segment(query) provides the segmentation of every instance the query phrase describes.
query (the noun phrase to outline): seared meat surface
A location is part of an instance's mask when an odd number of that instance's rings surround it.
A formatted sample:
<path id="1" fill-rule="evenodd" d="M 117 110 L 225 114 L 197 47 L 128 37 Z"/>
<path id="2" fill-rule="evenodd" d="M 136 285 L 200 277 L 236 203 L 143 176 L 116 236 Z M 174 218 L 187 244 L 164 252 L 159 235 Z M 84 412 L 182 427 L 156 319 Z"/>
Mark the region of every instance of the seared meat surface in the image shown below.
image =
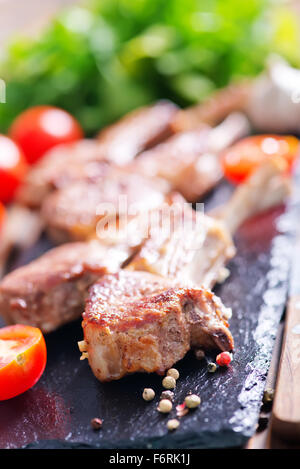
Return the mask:
<path id="1" fill-rule="evenodd" d="M 145 271 L 159 275 L 176 279 L 196 285 L 204 285 L 210 288 L 217 282 L 221 275 L 224 265 L 234 256 L 236 252 L 231 235 L 224 223 L 214 218 L 195 211 L 190 207 L 185 206 L 181 211 L 171 212 L 172 226 L 171 230 L 167 232 L 153 230 L 129 263 L 126 270 Z"/>
<path id="2" fill-rule="evenodd" d="M 80 317 L 84 309 L 84 301 L 89 287 L 104 273 L 117 271 L 128 256 L 126 249 L 116 249 L 104 246 L 96 241 L 88 243 L 71 243 L 52 249 L 36 260 L 25 266 L 17 269 L 6 276 L 0 283 L 0 314 L 8 324 L 18 323 L 31 325 L 41 328 L 43 332 L 49 332 L 64 324 Z"/>
<path id="3" fill-rule="evenodd" d="M 133 170 L 145 175 L 152 177 L 160 177 L 166 179 L 170 184 L 173 190 L 178 190 L 188 201 L 195 201 L 219 182 L 222 177 L 222 172 L 217 154 L 214 154 L 208 151 L 207 144 L 208 136 L 210 131 L 207 127 L 193 131 L 181 133 L 170 138 L 156 147 L 141 154 L 132 164 Z"/>
<path id="4" fill-rule="evenodd" d="M 151 149 L 140 154 L 139 158 L 132 162 L 132 169 L 150 177 L 159 177 L 167 180 L 174 191 L 179 191 L 189 202 L 194 202 L 214 187 L 221 180 L 223 173 L 220 162 L 219 154 L 220 150 L 225 148 L 238 138 L 242 137 L 249 132 L 248 123 L 245 117 L 240 114 L 233 114 L 226 119 L 221 125 L 215 128 L 210 128 L 207 124 L 190 131 L 181 132 L 171 137 L 164 142 Z"/>
<path id="5" fill-rule="evenodd" d="M 83 316 L 84 348 L 88 355 L 89 363 L 96 377 L 102 381 L 118 379 L 129 373 L 140 372 L 155 372 L 162 374 L 175 363 L 182 358 L 191 347 L 218 348 L 224 351 L 233 349 L 233 341 L 227 322 L 228 311 L 212 292 L 203 288 L 192 288 L 181 286 L 176 281 L 162 278 L 145 272 L 135 272 L 121 271 L 118 273 L 104 276 L 91 287 Z"/>
<path id="6" fill-rule="evenodd" d="M 55 241 L 62 242 L 73 240 L 84 240 L 96 237 L 96 232 L 100 225 L 101 220 L 115 219 L 118 224 L 123 217 L 134 217 L 142 211 L 146 211 L 158 206 L 163 202 L 165 195 L 169 188 L 165 181 L 152 180 L 137 174 L 132 174 L 120 169 L 110 167 L 106 174 L 106 178 L 92 181 L 86 180 L 77 181 L 60 190 L 56 191 L 45 200 L 42 209 L 42 216 L 47 226 L 49 234 Z"/>
<path id="7" fill-rule="evenodd" d="M 24 182 L 18 191 L 17 196 L 17 200 L 22 204 L 34 208 L 39 208 L 46 196 L 54 190 L 64 187 L 74 181 L 81 179 L 91 179 L 105 176 L 109 163 L 105 158 L 103 146 L 95 140 L 86 140 L 59 145 L 52 149 L 36 164 L 32 168 L 29 172 Z"/>
<path id="8" fill-rule="evenodd" d="M 161 100 L 152 105 L 135 110 L 128 114 L 117 122 L 101 131 L 98 136 L 98 140 L 105 148 L 106 158 L 114 162 L 119 165 L 124 165 L 131 161 L 137 154 L 167 138 L 172 134 L 171 125 L 174 118 L 178 111 L 178 107 L 174 103 L 165 100 Z"/>

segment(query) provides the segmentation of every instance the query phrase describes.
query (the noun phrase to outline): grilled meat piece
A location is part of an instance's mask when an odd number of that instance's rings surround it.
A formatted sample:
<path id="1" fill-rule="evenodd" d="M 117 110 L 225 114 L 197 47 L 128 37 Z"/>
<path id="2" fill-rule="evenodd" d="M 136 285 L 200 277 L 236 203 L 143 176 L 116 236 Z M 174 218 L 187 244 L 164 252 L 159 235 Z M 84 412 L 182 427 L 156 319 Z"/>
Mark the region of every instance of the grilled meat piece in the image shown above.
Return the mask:
<path id="1" fill-rule="evenodd" d="M 46 196 L 54 190 L 64 187 L 74 181 L 81 179 L 91 179 L 103 177 L 104 179 L 109 163 L 105 158 L 103 146 L 95 140 L 90 140 L 86 139 L 75 142 L 59 145 L 49 151 L 29 172 L 24 182 L 17 192 L 16 198 L 19 203 L 32 208 L 39 208 Z"/>
<path id="2" fill-rule="evenodd" d="M 105 148 L 106 158 L 114 162 L 119 165 L 124 165 L 131 161 L 137 154 L 169 137 L 174 132 L 170 129 L 172 121 L 178 111 L 178 107 L 170 101 L 162 100 L 155 103 L 151 106 L 144 107 L 133 111 L 111 126 L 101 131 L 98 136 L 98 140 Z"/>
<path id="3" fill-rule="evenodd" d="M 42 328 L 44 332 L 48 332 L 73 319 L 79 317 L 84 308 L 84 299 L 88 287 L 102 275 L 107 272 L 114 272 L 124 265 L 140 247 L 147 233 L 146 220 L 138 226 L 132 222 L 140 217 L 135 217 L 129 225 L 129 230 L 125 225 L 124 233 L 120 227 L 117 239 L 111 239 L 101 243 L 95 240 L 88 243 L 69 243 L 49 251 L 31 263 L 14 271 L 6 276 L 0 284 L 0 311 L 8 323 L 24 322 L 28 324 L 35 325 Z M 171 194 L 166 197 L 165 204 L 171 204 L 175 202 L 183 203 L 183 199 L 179 195 Z"/>
<path id="4" fill-rule="evenodd" d="M 107 221 L 111 220 L 115 223 L 125 223 L 125 219 L 133 217 L 143 211 L 149 210 L 161 204 L 169 187 L 164 181 L 152 180 L 137 174 L 132 174 L 114 167 L 110 167 L 104 180 L 102 178 L 93 181 L 85 180 L 78 181 L 49 195 L 42 206 L 42 216 L 47 226 L 49 234 L 55 241 L 62 242 L 73 240 L 84 240 L 96 237 Z"/>
<path id="5" fill-rule="evenodd" d="M 194 130 L 178 133 L 159 145 L 141 154 L 137 159 L 132 162 L 132 169 L 149 177 L 159 177 L 167 180 L 170 184 L 173 190 L 181 193 L 188 201 L 193 202 L 197 201 L 203 195 L 213 188 L 219 182 L 223 175 L 219 157 L 220 150 L 224 149 L 234 141 L 248 133 L 249 127 L 247 119 L 241 114 L 231 114 L 221 125 L 213 129 L 208 126 L 203 126 L 199 127 Z"/>
<path id="6" fill-rule="evenodd" d="M 129 373 L 140 372 L 155 372 L 162 374 L 185 355 L 191 347 L 218 348 L 224 351 L 233 349 L 233 340 L 227 325 L 228 311 L 212 292 L 203 288 L 189 288 L 180 286 L 176 281 L 165 279 L 148 273 L 122 271 L 112 275 L 106 275 L 91 287 L 83 316 L 84 343 L 80 346 L 88 355 L 89 363 L 96 377 L 102 381 L 116 380 Z"/>
<path id="7" fill-rule="evenodd" d="M 114 275 L 105 275 L 90 290 L 83 319 L 84 340 L 83 347 L 95 376 L 102 381 L 117 379 L 129 373 L 141 371 L 162 373 L 183 357 L 190 347 L 208 348 L 217 346 L 222 350 L 232 350 L 233 342 L 227 323 L 230 314 L 207 288 L 213 285 L 219 278 L 226 261 L 235 254 L 231 235 L 244 220 L 255 213 L 275 205 L 284 200 L 288 193 L 289 184 L 285 176 L 285 166 L 282 160 L 270 160 L 257 170 L 236 192 L 221 212 L 220 220 L 201 214 L 195 221 L 196 213 L 179 203 L 179 211 L 169 213 L 170 221 L 170 231 L 160 232 L 160 218 L 155 230 L 150 229 L 149 236 L 138 253 L 123 271 Z M 184 208 L 187 212 L 186 223 L 182 225 Z"/>
<path id="8" fill-rule="evenodd" d="M 220 272 L 226 263 L 234 256 L 236 252 L 231 235 L 224 223 L 214 218 L 195 211 L 190 206 L 184 206 L 180 211 L 180 205 L 175 212 L 173 205 L 170 212 L 171 230 L 150 230 L 149 235 L 125 269 L 132 271 L 145 271 L 168 278 L 174 278 L 179 281 L 199 285 L 213 286 L 220 276 Z"/>
<path id="9" fill-rule="evenodd" d="M 18 268 L 4 277 L 0 284 L 0 309 L 1 315 L 8 324 L 18 323 L 31 325 L 41 328 L 43 332 L 47 333 L 54 330 L 62 325 L 80 317 L 84 309 L 84 301 L 89 287 L 102 275 L 108 272 L 116 272 L 129 255 L 126 249 L 117 249 L 104 246 L 95 240 L 89 243 L 71 243 L 52 249 L 26 266 Z"/>

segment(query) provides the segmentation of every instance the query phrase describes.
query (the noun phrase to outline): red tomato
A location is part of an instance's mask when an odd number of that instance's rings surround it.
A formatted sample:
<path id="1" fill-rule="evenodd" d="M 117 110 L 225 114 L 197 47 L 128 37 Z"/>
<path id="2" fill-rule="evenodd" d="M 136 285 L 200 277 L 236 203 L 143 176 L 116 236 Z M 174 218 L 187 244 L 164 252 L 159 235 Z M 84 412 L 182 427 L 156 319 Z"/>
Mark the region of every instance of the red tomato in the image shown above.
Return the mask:
<path id="1" fill-rule="evenodd" d="M 16 144 L 9 138 L 0 134 L 0 201 L 6 203 L 11 201 L 14 196 L 16 190 L 23 180 L 27 170 L 27 164 L 22 152 Z"/>
<path id="2" fill-rule="evenodd" d="M 75 141 L 83 138 L 83 132 L 78 122 L 67 112 L 61 109 L 51 106 L 38 106 L 27 109 L 16 118 L 11 127 L 9 133 L 13 140 L 17 142 L 23 151 L 28 162 L 32 164 L 39 160 L 46 152 L 57 144 Z"/>
<path id="3" fill-rule="evenodd" d="M 4 205 L 0 202 L 0 231 L 3 223 L 3 221 L 5 217 L 5 209 Z"/>
<path id="4" fill-rule="evenodd" d="M 229 181 L 237 184 L 242 182 L 267 158 L 274 157 L 279 155 L 287 161 L 290 171 L 299 153 L 299 141 L 296 137 L 290 136 L 266 135 L 259 135 L 246 138 L 238 142 L 228 149 L 224 151 L 221 158 L 225 175 Z"/>
<path id="5" fill-rule="evenodd" d="M 0 329 L 0 400 L 5 400 L 16 396 L 31 388 L 40 378 L 45 368 L 46 362 L 46 346 L 43 335 L 39 329 L 29 326 L 19 325 L 5 327 Z"/>

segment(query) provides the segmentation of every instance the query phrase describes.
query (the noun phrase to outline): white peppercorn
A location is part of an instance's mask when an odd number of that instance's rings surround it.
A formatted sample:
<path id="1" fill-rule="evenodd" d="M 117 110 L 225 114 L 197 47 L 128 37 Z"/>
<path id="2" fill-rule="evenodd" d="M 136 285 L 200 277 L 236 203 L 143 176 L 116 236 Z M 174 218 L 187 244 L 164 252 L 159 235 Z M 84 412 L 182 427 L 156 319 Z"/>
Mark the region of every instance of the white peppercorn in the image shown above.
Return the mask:
<path id="1" fill-rule="evenodd" d="M 190 395 L 188 395 L 185 399 L 185 403 L 188 408 L 190 409 L 195 408 L 199 406 L 201 402 L 201 398 L 198 396 L 194 394 Z"/>
<path id="2" fill-rule="evenodd" d="M 180 426 L 180 422 L 176 419 L 172 419 L 167 422 L 167 427 L 169 431 L 171 431 L 175 430 Z"/>
<path id="3" fill-rule="evenodd" d="M 145 388 L 143 392 L 143 399 L 146 401 L 150 401 L 154 399 L 155 395 L 155 393 L 153 389 L 151 388 Z"/>
<path id="4" fill-rule="evenodd" d="M 167 389 L 174 389 L 176 386 L 176 380 L 171 376 L 167 376 L 163 379 L 162 383 L 163 387 Z"/>
<path id="5" fill-rule="evenodd" d="M 173 406 L 171 401 L 167 399 L 162 399 L 164 400 L 161 400 L 157 409 L 159 412 L 164 413 L 169 413 L 172 409 Z"/>
<path id="6" fill-rule="evenodd" d="M 178 381 L 179 375 L 179 373 L 177 369 L 173 368 L 169 369 L 167 372 L 167 376 L 170 376 L 174 378 L 176 382 L 177 379 Z"/>

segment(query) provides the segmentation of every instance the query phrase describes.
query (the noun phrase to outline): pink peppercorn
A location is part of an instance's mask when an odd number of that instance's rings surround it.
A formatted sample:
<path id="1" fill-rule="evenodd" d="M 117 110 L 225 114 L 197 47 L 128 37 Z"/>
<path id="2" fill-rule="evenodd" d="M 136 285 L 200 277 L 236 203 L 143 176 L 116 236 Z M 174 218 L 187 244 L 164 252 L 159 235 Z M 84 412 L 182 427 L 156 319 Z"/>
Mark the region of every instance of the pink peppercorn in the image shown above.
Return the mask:
<path id="1" fill-rule="evenodd" d="M 216 363 L 220 366 L 227 366 L 231 363 L 232 359 L 232 355 L 228 352 L 221 352 L 216 358 Z"/>

